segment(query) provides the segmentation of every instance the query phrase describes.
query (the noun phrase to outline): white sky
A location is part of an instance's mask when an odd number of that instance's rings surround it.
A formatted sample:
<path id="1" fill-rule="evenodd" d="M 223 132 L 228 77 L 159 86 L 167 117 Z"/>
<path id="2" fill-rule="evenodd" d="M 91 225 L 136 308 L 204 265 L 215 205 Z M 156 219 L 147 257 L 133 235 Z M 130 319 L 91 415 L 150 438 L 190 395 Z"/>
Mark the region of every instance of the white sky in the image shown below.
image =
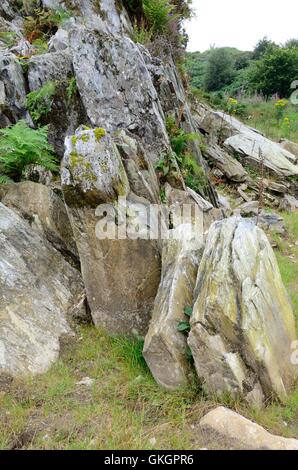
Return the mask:
<path id="1" fill-rule="evenodd" d="M 254 47 L 258 40 L 266 36 L 278 43 L 283 43 L 288 39 L 298 37 L 298 0 L 193 0 L 193 5 L 198 17 L 185 24 L 186 30 L 190 37 L 188 48 L 189 51 L 205 51 L 213 44 L 218 47 L 226 47 L 224 46 L 236 47 L 241 50 L 253 50 Z"/>

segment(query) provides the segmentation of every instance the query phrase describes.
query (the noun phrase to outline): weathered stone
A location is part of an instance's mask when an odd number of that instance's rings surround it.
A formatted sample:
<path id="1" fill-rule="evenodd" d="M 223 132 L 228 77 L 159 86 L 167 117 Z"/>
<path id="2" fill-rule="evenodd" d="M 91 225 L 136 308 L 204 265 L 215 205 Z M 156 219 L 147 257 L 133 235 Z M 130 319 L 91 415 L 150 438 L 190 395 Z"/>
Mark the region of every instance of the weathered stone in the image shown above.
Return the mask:
<path id="1" fill-rule="evenodd" d="M 23 220 L 10 209 L 0 203 L 0 353 L 0 373 L 8 373 L 14 376 L 21 374 L 44 373 L 59 356 L 59 340 L 62 335 L 73 335 L 68 319 L 72 317 L 73 312 L 81 303 L 84 290 L 79 272 L 70 266 L 52 246 Z"/>
<path id="2" fill-rule="evenodd" d="M 246 396 L 249 392 L 258 389 L 267 397 L 273 394 L 283 400 L 294 384 L 298 373 L 298 367 L 291 363 L 292 352 L 291 347 L 296 338 L 295 322 L 288 296 L 282 282 L 275 256 L 268 240 L 263 231 L 247 220 L 239 217 L 233 217 L 222 221 L 214 223 L 209 231 L 205 250 L 199 269 L 195 293 L 195 303 L 191 322 L 192 326 L 188 342 L 193 353 L 197 373 L 202 382 L 204 388 L 207 392 L 220 394 L 226 392 L 236 395 Z"/>
<path id="3" fill-rule="evenodd" d="M 155 379 L 159 385 L 171 390 L 187 385 L 191 376 L 189 362 L 187 358 L 187 345 L 186 336 L 177 330 L 179 323 L 188 319 L 184 314 L 184 309 L 193 305 L 193 295 L 199 259 L 200 249 L 199 243 L 192 238 L 192 224 L 185 224 L 169 232 L 175 238 L 164 242 L 162 254 L 162 276 L 155 302 L 149 330 L 145 340 L 143 355 Z"/>
<path id="4" fill-rule="evenodd" d="M 273 232 L 278 233 L 282 235 L 285 234 L 286 230 L 283 219 L 280 215 L 272 213 L 273 212 L 268 213 L 262 210 L 259 216 L 254 218 L 254 222 L 258 224 L 258 226 L 266 232 L 275 231 Z"/>
<path id="5" fill-rule="evenodd" d="M 129 189 L 129 182 L 117 147 L 105 130 L 101 128 L 97 128 L 93 130 L 85 130 L 81 128 L 77 130 L 75 135 L 67 138 L 65 142 L 66 149 L 62 167 L 62 183 L 66 201 L 69 206 L 81 206 L 87 204 L 95 207 L 101 203 L 114 201 L 120 196 L 127 196 Z"/>
<path id="6" fill-rule="evenodd" d="M 148 157 L 140 141 L 133 138 L 127 133 L 122 130 L 120 131 L 116 131 L 113 135 L 113 139 L 119 151 L 127 174 L 130 187 L 133 192 L 138 196 L 146 199 L 152 203 L 159 203 L 160 197 L 160 189 L 159 184 L 154 167 L 151 161 Z"/>
<path id="7" fill-rule="evenodd" d="M 227 139 L 224 144 L 225 148 L 235 153 L 242 158 L 244 162 L 251 163 L 257 163 L 259 166 L 262 160 L 265 167 L 272 171 L 275 174 L 279 176 L 291 176 L 298 175 L 298 166 L 296 163 L 296 158 L 277 144 L 262 136 L 249 130 L 249 132 L 243 132 L 235 135 Z"/>
<path id="8" fill-rule="evenodd" d="M 206 157 L 208 160 L 210 162 L 222 171 L 223 173 L 229 180 L 237 182 L 242 182 L 247 179 L 248 175 L 241 163 L 231 156 L 217 145 L 215 144 L 207 147 L 206 153 Z"/>
<path id="9" fill-rule="evenodd" d="M 17 211 L 21 216 L 27 220 L 33 228 L 41 231 L 48 240 L 54 245 L 56 249 L 68 256 L 75 259 L 77 258 L 77 252 L 72 230 L 70 224 L 64 203 L 61 198 L 46 186 L 28 181 L 4 186 L 0 191 L 0 200 L 5 206 Z"/>
<path id="10" fill-rule="evenodd" d="M 292 212 L 298 211 L 298 199 L 290 195 L 286 194 L 285 194 L 283 199 L 281 201 L 280 205 L 280 209 L 285 211 Z"/>
<path id="11" fill-rule="evenodd" d="M 69 36 L 68 31 L 65 30 L 61 28 L 59 28 L 55 35 L 51 37 L 50 41 L 49 42 L 49 52 L 57 52 L 66 50 L 69 46 Z"/>
<path id="12" fill-rule="evenodd" d="M 0 52 L 0 83 L 4 83 L 2 100 L 0 110 L 0 114 L 3 114 L 12 124 L 20 119 L 27 119 L 28 114 L 25 108 L 26 95 L 25 82 L 23 75 L 22 68 L 15 55 L 8 52 Z"/>
<path id="13" fill-rule="evenodd" d="M 215 438 L 228 440 L 231 446 L 239 446 L 244 449 L 251 450 L 298 450 L 298 439 L 285 438 L 271 434 L 262 427 L 233 411 L 224 407 L 220 406 L 210 412 L 201 419 L 200 423 L 200 427 L 204 433 Z"/>
<path id="14" fill-rule="evenodd" d="M 222 145 L 230 153 L 240 158 L 242 163 L 254 164 L 259 166 L 262 160 L 265 167 L 278 176 L 292 176 L 298 174 L 297 157 L 280 145 L 268 139 L 257 130 L 247 126 L 234 117 L 226 113 L 219 111 L 215 111 L 205 105 L 198 103 L 194 109 L 197 128 L 205 133 L 209 135 L 209 143 Z"/>

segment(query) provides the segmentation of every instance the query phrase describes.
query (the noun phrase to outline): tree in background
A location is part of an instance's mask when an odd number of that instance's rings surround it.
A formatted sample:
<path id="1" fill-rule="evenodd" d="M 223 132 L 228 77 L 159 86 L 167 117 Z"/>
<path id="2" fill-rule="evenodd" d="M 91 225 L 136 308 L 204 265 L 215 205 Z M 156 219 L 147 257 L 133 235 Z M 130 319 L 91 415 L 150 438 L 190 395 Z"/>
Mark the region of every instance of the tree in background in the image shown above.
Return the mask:
<path id="1" fill-rule="evenodd" d="M 263 37 L 257 44 L 254 49 L 252 57 L 254 60 L 258 60 L 262 58 L 266 53 L 270 53 L 271 52 L 275 49 L 279 47 L 278 45 L 266 37 Z"/>
<path id="2" fill-rule="evenodd" d="M 275 48 L 267 51 L 252 67 L 249 76 L 249 86 L 251 91 L 261 92 L 267 97 L 277 94 L 282 98 L 287 98 L 291 93 L 291 83 L 298 78 L 298 48 Z"/>
<path id="3" fill-rule="evenodd" d="M 214 48 L 210 54 L 206 69 L 204 81 L 204 87 L 206 91 L 217 91 L 230 84 L 233 80 L 235 74 L 234 67 L 234 61 L 231 55 L 227 50 Z"/>
<path id="4" fill-rule="evenodd" d="M 298 39 L 292 38 L 293 39 L 289 39 L 285 44 L 284 47 L 289 48 L 298 48 Z"/>

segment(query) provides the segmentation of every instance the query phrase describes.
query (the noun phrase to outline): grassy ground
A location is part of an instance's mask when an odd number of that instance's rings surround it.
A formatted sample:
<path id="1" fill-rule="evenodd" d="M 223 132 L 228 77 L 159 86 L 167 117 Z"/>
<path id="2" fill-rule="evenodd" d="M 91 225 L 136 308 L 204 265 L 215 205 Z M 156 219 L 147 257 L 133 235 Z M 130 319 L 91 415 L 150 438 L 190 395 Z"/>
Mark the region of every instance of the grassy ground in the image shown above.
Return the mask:
<path id="1" fill-rule="evenodd" d="M 298 142 L 298 106 L 290 103 L 285 107 L 279 119 L 277 119 L 276 109 L 275 105 L 276 101 L 264 101 L 256 102 L 248 101 L 243 103 L 247 106 L 246 113 L 247 117 L 243 119 L 245 123 L 261 131 L 269 138 L 273 140 L 278 141 L 283 138 L 296 142 Z"/>
<path id="2" fill-rule="evenodd" d="M 22 448 L 27 449 L 197 449 L 206 447 L 212 449 L 230 448 L 228 443 L 219 442 L 201 433 L 198 427 L 199 419 L 217 404 L 217 399 L 208 399 L 195 387 L 173 393 L 165 392 L 156 385 L 141 356 L 141 344 L 121 338 L 113 339 L 91 326 L 79 328 L 77 342 L 64 346 L 62 357 L 45 375 L 11 382 L 2 378 L 0 382 L 0 449 Z M 227 398 L 221 402 L 264 426 L 272 432 L 289 437 L 298 437 L 298 390 L 292 394 L 284 405 L 269 402 L 263 410 L 251 409 L 245 405 Z M 298 320 L 298 294 L 297 290 L 298 268 L 298 248 L 295 244 L 298 239 L 298 214 L 284 214 L 290 236 L 285 238 L 275 237 L 276 252 L 283 279 L 288 288 Z M 77 385 L 85 376 L 94 379 L 92 386 Z"/>

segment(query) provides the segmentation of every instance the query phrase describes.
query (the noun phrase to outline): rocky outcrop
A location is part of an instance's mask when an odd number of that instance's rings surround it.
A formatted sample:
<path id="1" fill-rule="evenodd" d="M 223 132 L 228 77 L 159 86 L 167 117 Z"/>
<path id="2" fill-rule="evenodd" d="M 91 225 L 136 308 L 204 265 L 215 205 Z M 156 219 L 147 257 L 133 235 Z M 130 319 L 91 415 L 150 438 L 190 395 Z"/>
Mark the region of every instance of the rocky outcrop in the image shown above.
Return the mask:
<path id="1" fill-rule="evenodd" d="M 210 412 L 201 419 L 200 424 L 200 428 L 206 436 L 224 440 L 229 442 L 231 446 L 235 446 L 248 450 L 298 450 L 298 439 L 285 438 L 271 434 L 262 427 L 255 423 L 245 418 L 239 414 L 227 408 L 220 406 Z"/>
<path id="2" fill-rule="evenodd" d="M 264 137 L 261 133 L 254 129 L 245 125 L 234 117 L 220 111 L 215 111 L 207 106 L 198 103 L 195 108 L 195 119 L 197 128 L 203 133 L 208 135 L 209 144 L 214 145 L 219 144 L 233 156 L 235 156 L 244 164 L 250 164 L 260 166 L 260 162 L 263 161 L 264 166 L 270 170 L 273 174 L 279 177 L 285 177 L 297 175 L 298 173 L 297 157 L 280 145 Z"/>
<path id="3" fill-rule="evenodd" d="M 143 355 L 157 383 L 169 390 L 175 389 L 187 385 L 191 376 L 190 364 L 187 358 L 187 345 L 186 336 L 178 330 L 179 323 L 186 320 L 184 313 L 185 308 L 192 306 L 194 289 L 201 247 L 198 240 L 194 240 L 192 224 L 185 224 L 178 227 L 168 235 L 174 238 L 164 242 L 162 254 L 162 276 L 157 295 L 155 300 L 150 327 L 145 339 Z"/>
<path id="4" fill-rule="evenodd" d="M 119 196 L 125 197 L 130 195 L 129 181 L 118 149 L 111 136 L 102 129 L 98 128 L 93 130 L 79 130 L 76 135 L 67 139 L 62 171 L 62 182 L 64 194 L 80 257 L 82 274 L 94 323 L 104 327 L 112 333 L 130 334 L 136 333 L 142 336 L 147 330 L 153 304 L 160 280 L 160 257 L 156 242 L 145 239 L 125 239 L 129 231 L 133 232 L 134 228 L 128 221 L 120 240 L 113 232 L 107 239 L 99 234 L 99 225 L 106 212 L 115 229 L 119 228 L 120 220 L 126 217 L 126 208 L 123 214 L 117 211 L 115 204 Z M 136 196 L 145 214 L 149 203 L 146 199 Z M 134 211 L 134 199 L 132 193 L 131 206 L 127 206 L 127 213 Z M 135 143 L 127 152 L 132 153 L 137 148 Z M 117 228 L 115 222 L 116 216 L 118 221 Z"/>
<path id="5" fill-rule="evenodd" d="M 235 396 L 240 395 L 245 396 L 249 401 L 260 402 L 263 396 L 267 397 L 273 395 L 283 399 L 292 388 L 297 377 L 298 367 L 291 363 L 292 345 L 296 338 L 295 322 L 292 309 L 280 276 L 278 266 L 271 246 L 263 231 L 250 222 L 238 217 L 233 217 L 213 224 L 210 229 L 204 253 L 199 269 L 195 293 L 195 301 L 191 323 L 191 330 L 188 342 L 193 354 L 197 373 L 202 382 L 203 387 L 207 392 L 220 394 L 228 392 Z"/>
<path id="6" fill-rule="evenodd" d="M 33 374 L 45 372 L 58 357 L 60 349 L 59 340 L 65 335 L 73 335 L 71 327 L 72 318 L 77 316 L 77 311 L 82 309 L 85 296 L 80 274 L 76 269 L 72 268 L 56 250 L 39 234 L 30 228 L 29 224 L 0 202 L 0 354 L 0 373 L 8 373 L 14 376 L 22 374 Z"/>
<path id="7" fill-rule="evenodd" d="M 17 183 L 0 187 L 0 200 L 5 206 L 10 208 L 19 213 L 23 218 L 27 220 L 31 227 L 41 232 L 55 248 L 61 252 L 70 259 L 77 260 L 77 251 L 72 231 L 64 203 L 61 198 L 46 186 L 29 181 Z"/>

